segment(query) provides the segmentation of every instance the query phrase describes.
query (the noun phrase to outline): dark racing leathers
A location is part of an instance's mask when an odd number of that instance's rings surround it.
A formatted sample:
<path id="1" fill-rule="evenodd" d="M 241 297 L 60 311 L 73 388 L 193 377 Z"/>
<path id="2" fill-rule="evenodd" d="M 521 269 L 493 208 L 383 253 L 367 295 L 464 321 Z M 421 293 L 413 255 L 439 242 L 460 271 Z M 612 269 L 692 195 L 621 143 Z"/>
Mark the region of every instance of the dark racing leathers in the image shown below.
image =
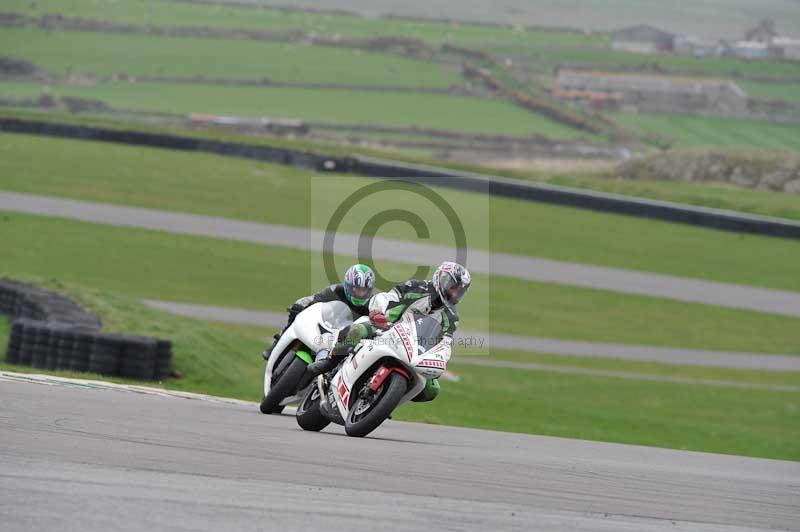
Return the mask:
<path id="1" fill-rule="evenodd" d="M 293 322 L 298 314 L 313 304 L 322 302 L 339 301 L 347 304 L 353 314 L 354 319 L 359 317 L 368 315 L 370 310 L 369 305 L 354 305 L 345 294 L 344 287 L 341 283 L 328 286 L 319 292 L 299 299 L 289 308 L 289 314 L 287 323 L 283 328 L 280 333 L 274 335 L 274 341 L 271 347 L 263 353 L 264 358 L 268 359 L 271 352 L 280 337 L 283 333 Z"/>
<path id="2" fill-rule="evenodd" d="M 454 309 L 444 305 L 435 290 L 431 281 L 427 280 L 416 280 L 412 279 L 396 285 L 391 291 L 374 296 L 375 302 L 371 305 L 382 310 L 390 323 L 395 323 L 409 309 L 431 316 L 441 323 L 443 335 L 449 346 L 458 325 L 458 316 Z"/>
<path id="3" fill-rule="evenodd" d="M 297 315 L 308 307 L 315 303 L 335 301 L 340 301 L 348 305 L 353 314 L 354 318 L 368 315 L 370 311 L 369 304 L 365 305 L 354 305 L 345 294 L 343 283 L 328 286 L 318 293 L 298 299 L 290 308 L 289 320 L 287 324 L 287 327 L 292 323 Z"/>
<path id="4" fill-rule="evenodd" d="M 370 307 L 383 311 L 390 325 L 397 322 L 404 313 L 410 309 L 433 317 L 442 324 L 443 340 L 431 349 L 441 349 L 445 363 L 450 359 L 452 339 L 458 325 L 458 317 L 456 311 L 444 305 L 434 289 L 431 280 L 409 280 L 395 286 L 391 291 L 375 295 L 370 302 Z M 354 324 L 340 331 L 339 341 L 331 354 L 331 358 L 347 355 L 361 340 L 375 337 L 381 329 L 368 322 L 367 324 Z M 437 379 L 428 379 L 425 389 L 413 400 L 418 402 L 434 400 L 439 392 L 439 384 Z"/>

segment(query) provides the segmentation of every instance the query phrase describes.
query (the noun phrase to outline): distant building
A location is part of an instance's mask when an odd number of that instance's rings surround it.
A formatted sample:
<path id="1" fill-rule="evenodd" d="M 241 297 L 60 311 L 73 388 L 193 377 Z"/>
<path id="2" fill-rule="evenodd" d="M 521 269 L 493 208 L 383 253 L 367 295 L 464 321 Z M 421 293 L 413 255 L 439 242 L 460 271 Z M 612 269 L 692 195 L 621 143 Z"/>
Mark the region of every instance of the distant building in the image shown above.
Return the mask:
<path id="1" fill-rule="evenodd" d="M 716 41 L 711 41 L 687 35 L 677 35 L 674 40 L 674 52 L 683 55 L 690 55 L 696 57 L 715 57 L 720 56 L 724 47 L 722 44 Z"/>
<path id="2" fill-rule="evenodd" d="M 612 35 L 612 49 L 618 51 L 630 52 L 644 54 L 655 54 L 659 53 L 672 52 L 674 48 L 675 35 L 671 33 L 651 26 L 643 25 L 636 25 L 616 31 Z"/>
<path id="3" fill-rule="evenodd" d="M 779 52 L 780 56 L 789 59 L 793 59 L 795 60 L 800 59 L 800 39 L 788 37 L 775 37 L 772 42 L 772 47 Z"/>
<path id="4" fill-rule="evenodd" d="M 731 46 L 728 50 L 728 53 L 737 57 L 748 59 L 765 59 L 775 55 L 769 43 L 757 41 L 738 41 Z"/>
<path id="5" fill-rule="evenodd" d="M 753 59 L 775 58 L 800 59 L 800 39 L 782 36 L 778 34 L 774 22 L 770 19 L 764 19 L 757 26 L 746 32 L 744 39 L 737 42 L 729 48 L 728 53 L 742 58 Z"/>
<path id="6" fill-rule="evenodd" d="M 747 112 L 747 95 L 740 87 L 731 81 L 685 77 L 677 77 L 643 74 L 591 71 L 564 68 L 557 71 L 557 89 L 555 95 L 571 101 L 582 101 L 589 105 L 596 106 L 600 102 L 605 106 L 613 102 L 623 109 L 648 112 L 679 113 L 701 112 L 719 114 L 739 114 Z"/>
<path id="7" fill-rule="evenodd" d="M 778 35 L 774 21 L 768 18 L 764 19 L 755 27 L 746 32 L 743 41 L 764 43 L 769 45 Z"/>

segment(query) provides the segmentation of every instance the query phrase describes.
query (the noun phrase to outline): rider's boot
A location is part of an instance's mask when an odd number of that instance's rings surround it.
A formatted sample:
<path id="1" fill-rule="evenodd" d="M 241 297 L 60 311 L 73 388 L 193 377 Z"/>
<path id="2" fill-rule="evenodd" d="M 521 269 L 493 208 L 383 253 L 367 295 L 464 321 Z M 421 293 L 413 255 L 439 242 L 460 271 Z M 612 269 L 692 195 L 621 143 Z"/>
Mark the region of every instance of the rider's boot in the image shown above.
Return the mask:
<path id="1" fill-rule="evenodd" d="M 334 354 L 327 351 L 321 351 L 316 355 L 316 360 L 307 367 L 307 372 L 314 376 L 317 376 L 326 373 L 335 367 L 336 363 L 334 359 Z"/>
<path id="2" fill-rule="evenodd" d="M 440 391 L 440 387 L 438 379 L 427 379 L 425 387 L 418 395 L 411 399 L 414 402 L 426 402 L 434 400 L 438 395 Z"/>
<path id="3" fill-rule="evenodd" d="M 326 352 L 321 352 L 317 354 L 316 361 L 308 366 L 307 370 L 315 376 L 325 373 L 333 369 L 340 358 L 348 356 L 359 342 L 370 334 L 370 329 L 363 324 L 349 326 L 340 332 L 340 338 L 345 337 L 333 349 L 329 354 Z"/>
<path id="4" fill-rule="evenodd" d="M 271 346 L 261 354 L 265 360 L 268 360 L 270 356 L 272 351 L 275 347 L 279 340 L 281 336 L 280 334 L 276 334 L 273 336 L 274 340 Z"/>

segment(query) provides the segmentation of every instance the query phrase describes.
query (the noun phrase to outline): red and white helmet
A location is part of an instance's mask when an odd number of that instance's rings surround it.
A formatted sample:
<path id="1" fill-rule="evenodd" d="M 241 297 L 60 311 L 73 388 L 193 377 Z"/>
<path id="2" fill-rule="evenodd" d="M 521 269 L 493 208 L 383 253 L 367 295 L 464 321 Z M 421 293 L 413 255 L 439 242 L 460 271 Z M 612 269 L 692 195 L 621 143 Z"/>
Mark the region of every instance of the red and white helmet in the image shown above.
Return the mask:
<path id="1" fill-rule="evenodd" d="M 467 269 L 463 266 L 454 262 L 445 261 L 434 272 L 432 281 L 435 290 L 446 307 L 454 307 L 463 297 L 467 292 L 471 284 L 471 277 Z"/>

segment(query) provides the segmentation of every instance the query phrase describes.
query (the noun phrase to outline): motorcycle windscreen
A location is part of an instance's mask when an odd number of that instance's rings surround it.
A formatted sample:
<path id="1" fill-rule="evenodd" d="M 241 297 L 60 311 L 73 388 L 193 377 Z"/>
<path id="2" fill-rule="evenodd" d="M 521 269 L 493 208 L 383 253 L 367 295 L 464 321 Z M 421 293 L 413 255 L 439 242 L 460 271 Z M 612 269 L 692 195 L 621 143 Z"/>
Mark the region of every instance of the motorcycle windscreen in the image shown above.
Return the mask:
<path id="1" fill-rule="evenodd" d="M 440 322 L 433 317 L 415 312 L 413 316 L 417 334 L 419 355 L 426 352 L 442 341 L 443 333 Z"/>
<path id="2" fill-rule="evenodd" d="M 349 306 L 340 301 L 322 302 L 321 314 L 323 326 L 330 330 L 342 329 L 353 322 L 353 316 Z"/>

